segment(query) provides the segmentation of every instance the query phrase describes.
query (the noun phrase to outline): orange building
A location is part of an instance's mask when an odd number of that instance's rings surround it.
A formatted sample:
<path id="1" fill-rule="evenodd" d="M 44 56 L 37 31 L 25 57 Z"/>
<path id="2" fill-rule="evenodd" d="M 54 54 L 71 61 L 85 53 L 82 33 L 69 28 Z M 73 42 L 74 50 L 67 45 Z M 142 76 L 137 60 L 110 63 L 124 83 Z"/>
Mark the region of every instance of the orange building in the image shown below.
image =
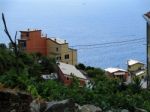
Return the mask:
<path id="1" fill-rule="evenodd" d="M 47 41 L 46 43 L 47 38 L 45 37 L 41 37 L 41 30 L 29 30 L 29 29 L 26 31 L 20 31 L 21 33 L 21 39 L 18 40 L 19 48 L 29 53 L 41 53 L 43 55 L 47 55 L 47 44 L 46 46 Z"/>

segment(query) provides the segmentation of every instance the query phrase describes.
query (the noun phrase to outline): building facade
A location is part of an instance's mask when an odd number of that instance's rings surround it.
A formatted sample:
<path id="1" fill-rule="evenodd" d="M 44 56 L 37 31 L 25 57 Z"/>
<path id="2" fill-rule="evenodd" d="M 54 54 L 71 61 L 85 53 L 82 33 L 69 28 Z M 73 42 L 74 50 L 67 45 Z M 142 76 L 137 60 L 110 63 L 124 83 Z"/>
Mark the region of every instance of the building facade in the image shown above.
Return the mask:
<path id="1" fill-rule="evenodd" d="M 106 75 L 113 78 L 117 78 L 123 81 L 127 81 L 128 79 L 129 74 L 128 73 L 126 70 L 118 68 L 107 68 L 106 70 L 105 68 Z"/>
<path id="2" fill-rule="evenodd" d="M 75 66 L 68 64 L 60 62 L 58 64 L 57 62 L 58 68 L 58 75 L 61 81 L 66 85 L 70 85 L 73 81 L 73 76 L 77 78 L 78 78 L 80 84 L 78 85 L 82 87 L 82 86 L 86 85 L 88 81 L 87 77 L 85 77 L 78 69 L 77 70 Z"/>
<path id="3" fill-rule="evenodd" d="M 28 53 L 41 53 L 41 54 L 49 57 L 54 58 L 59 62 L 59 61 L 62 62 L 69 64 L 76 65 L 77 63 L 77 50 L 75 49 L 71 49 L 66 41 L 67 40 L 63 40 L 56 38 L 47 38 L 47 36 L 42 36 L 41 31 L 42 30 L 29 30 L 29 29 L 26 31 L 20 31 L 21 35 L 19 40 L 18 41 L 19 47 L 22 51 L 23 50 Z"/>
<path id="4" fill-rule="evenodd" d="M 45 37 L 41 37 L 41 30 L 29 30 L 29 29 L 26 31 L 20 31 L 21 35 L 20 39 L 18 40 L 18 44 L 20 49 L 23 50 L 28 53 L 41 53 L 41 54 L 46 56 L 47 54 L 47 44 L 46 42 L 47 38 Z"/>
<path id="5" fill-rule="evenodd" d="M 47 41 L 47 54 L 49 57 L 56 58 L 57 61 L 60 62 L 58 61 L 63 62 L 69 64 L 76 65 L 77 63 L 77 51 L 78 50 L 69 48 L 68 43 L 66 43 L 66 40 L 62 40 L 57 38 L 49 38 Z"/>
<path id="6" fill-rule="evenodd" d="M 131 59 L 127 61 L 127 64 L 128 68 L 127 68 L 129 73 L 130 73 L 132 77 L 136 76 L 142 79 L 143 78 L 146 76 L 146 71 L 144 63 L 141 62 L 136 60 Z"/>

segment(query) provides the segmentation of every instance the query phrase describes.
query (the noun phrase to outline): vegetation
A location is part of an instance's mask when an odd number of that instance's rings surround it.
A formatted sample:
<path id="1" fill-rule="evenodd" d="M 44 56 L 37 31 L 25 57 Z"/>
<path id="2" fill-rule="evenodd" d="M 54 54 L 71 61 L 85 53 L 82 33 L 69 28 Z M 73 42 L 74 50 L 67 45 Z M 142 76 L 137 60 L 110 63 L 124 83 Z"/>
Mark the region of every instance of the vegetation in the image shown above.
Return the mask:
<path id="1" fill-rule="evenodd" d="M 99 106 L 105 110 L 115 108 L 113 109 L 121 108 L 125 108 L 134 111 L 135 106 L 136 107 L 143 108 L 149 111 L 150 111 L 150 90 L 143 90 L 140 85 L 139 80 L 135 78 L 135 82 L 127 86 L 120 82 L 119 80 L 115 79 L 111 79 L 107 77 L 102 69 L 98 68 L 90 67 L 86 67 L 83 63 L 81 67 L 81 64 L 77 65 L 77 68 L 79 68 L 83 70 L 87 73 L 86 75 L 90 78 L 93 83 L 93 87 L 94 88 L 90 89 L 86 87 L 79 87 L 78 79 L 76 78 L 72 79 L 75 81 L 69 86 L 65 86 L 57 80 L 45 80 L 41 79 L 40 74 L 44 72 L 53 73 L 51 72 L 56 72 L 56 65 L 54 60 L 47 57 L 42 56 L 38 54 L 27 54 L 23 52 L 19 52 L 19 60 L 18 58 L 19 72 L 20 73 L 18 76 L 15 66 L 14 68 L 15 62 L 15 54 L 9 49 L 5 47 L 1 43 L 0 50 L 0 83 L 6 87 L 13 88 L 17 88 L 21 90 L 24 90 L 30 93 L 35 97 L 40 97 L 45 99 L 49 101 L 52 100 L 61 100 L 69 98 L 71 98 L 76 102 L 82 105 L 83 104 L 93 104 Z"/>

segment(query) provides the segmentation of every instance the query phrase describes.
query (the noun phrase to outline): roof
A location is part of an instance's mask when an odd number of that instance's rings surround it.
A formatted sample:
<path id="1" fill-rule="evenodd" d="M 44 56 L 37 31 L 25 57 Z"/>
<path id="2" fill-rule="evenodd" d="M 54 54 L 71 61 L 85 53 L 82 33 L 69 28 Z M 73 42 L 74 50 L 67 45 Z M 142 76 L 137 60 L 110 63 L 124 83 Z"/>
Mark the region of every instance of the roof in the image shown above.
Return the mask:
<path id="1" fill-rule="evenodd" d="M 72 51 L 77 51 L 77 49 L 69 48 L 70 51 L 74 50 Z"/>
<path id="2" fill-rule="evenodd" d="M 123 69 L 110 67 L 110 68 L 105 69 L 105 71 L 110 72 L 108 73 L 113 73 L 118 71 L 127 72 L 127 71 Z"/>
<path id="3" fill-rule="evenodd" d="M 23 30 L 19 32 L 29 32 L 38 31 L 42 31 L 38 29 L 26 29 L 28 30 Z"/>
<path id="4" fill-rule="evenodd" d="M 137 60 L 136 60 L 131 59 L 127 61 L 127 63 L 130 67 L 131 66 L 135 64 L 139 64 L 137 63 L 142 64 L 145 65 L 143 63 Z"/>
<path id="5" fill-rule="evenodd" d="M 150 12 L 146 12 L 148 13 L 144 14 L 144 18 L 148 23 L 150 26 Z"/>
<path id="6" fill-rule="evenodd" d="M 77 69 L 76 68 L 76 67 L 72 65 L 60 62 L 59 61 L 58 66 L 63 73 L 63 74 L 71 76 L 70 75 L 72 74 L 76 77 L 84 79 L 88 79 Z"/>
<path id="7" fill-rule="evenodd" d="M 28 39 L 23 38 L 21 39 L 19 39 L 17 40 L 24 41 Z"/>
<path id="8" fill-rule="evenodd" d="M 56 38 L 52 37 L 54 38 L 48 38 L 51 40 L 59 44 L 66 44 L 66 40 L 60 39 L 61 38 Z"/>

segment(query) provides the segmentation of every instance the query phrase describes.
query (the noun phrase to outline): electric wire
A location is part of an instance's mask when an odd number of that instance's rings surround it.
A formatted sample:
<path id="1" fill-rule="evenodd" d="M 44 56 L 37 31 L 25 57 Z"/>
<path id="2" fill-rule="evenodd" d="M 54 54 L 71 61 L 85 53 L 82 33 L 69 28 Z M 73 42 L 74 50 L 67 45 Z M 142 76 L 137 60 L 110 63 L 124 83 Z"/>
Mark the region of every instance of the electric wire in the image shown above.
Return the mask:
<path id="1" fill-rule="evenodd" d="M 107 42 L 103 43 L 89 44 L 83 44 L 71 46 L 69 47 L 73 47 L 72 48 L 80 50 L 81 49 L 88 49 L 101 48 L 105 47 L 116 46 L 117 44 L 117 47 L 124 45 L 130 45 L 128 44 L 133 45 L 137 44 L 144 45 L 145 41 L 145 38 L 137 38 L 139 39 L 134 39 L 119 41 Z"/>

